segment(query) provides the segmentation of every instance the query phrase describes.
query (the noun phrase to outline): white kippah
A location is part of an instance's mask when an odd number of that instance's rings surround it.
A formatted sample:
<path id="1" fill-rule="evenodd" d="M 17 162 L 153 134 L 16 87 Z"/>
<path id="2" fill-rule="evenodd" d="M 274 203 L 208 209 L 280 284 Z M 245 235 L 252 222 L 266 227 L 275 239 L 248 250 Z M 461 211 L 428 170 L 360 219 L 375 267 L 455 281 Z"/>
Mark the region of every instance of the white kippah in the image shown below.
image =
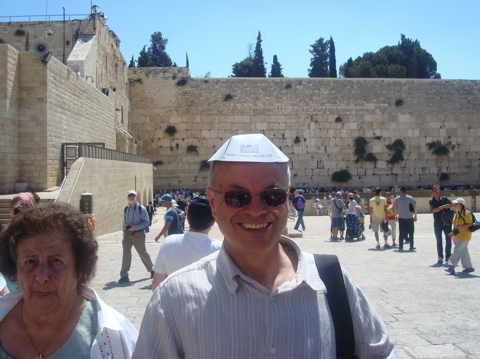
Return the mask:
<path id="1" fill-rule="evenodd" d="M 275 146 L 267 137 L 262 134 L 246 134 L 244 135 L 237 135 L 232 137 L 224 143 L 220 149 L 209 159 L 209 162 L 216 161 L 241 162 L 262 162 L 266 163 L 277 162 L 288 162 L 288 157 Z"/>

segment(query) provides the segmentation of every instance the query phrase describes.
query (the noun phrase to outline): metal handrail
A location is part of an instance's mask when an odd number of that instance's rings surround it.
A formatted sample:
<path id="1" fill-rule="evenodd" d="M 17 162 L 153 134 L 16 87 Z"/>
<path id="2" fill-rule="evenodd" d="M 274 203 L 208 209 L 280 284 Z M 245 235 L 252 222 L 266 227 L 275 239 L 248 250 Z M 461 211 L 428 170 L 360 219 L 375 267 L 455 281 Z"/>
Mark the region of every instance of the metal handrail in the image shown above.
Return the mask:
<path id="1" fill-rule="evenodd" d="M 64 16 L 63 14 L 61 15 L 27 15 L 5 16 L 0 16 L 0 22 L 12 22 L 12 19 L 14 19 L 13 22 L 30 21 L 37 21 L 35 20 L 31 20 L 31 18 L 37 18 L 41 17 L 45 18 L 45 21 L 52 21 L 51 18 L 59 18 L 63 21 Z M 69 21 L 73 18 L 74 20 L 79 17 L 90 17 L 91 14 L 65 14 L 65 19 Z M 8 21 L 3 21 L 3 19 L 8 19 Z M 44 20 L 40 20 L 38 21 L 42 21 Z M 29 19 L 27 20 L 24 19 Z"/>
<path id="2" fill-rule="evenodd" d="M 97 159 L 113 160 L 130 162 L 145 163 L 152 164 L 151 159 L 146 157 L 125 152 L 121 152 L 92 145 L 84 144 L 78 144 L 78 157 L 96 158 Z"/>

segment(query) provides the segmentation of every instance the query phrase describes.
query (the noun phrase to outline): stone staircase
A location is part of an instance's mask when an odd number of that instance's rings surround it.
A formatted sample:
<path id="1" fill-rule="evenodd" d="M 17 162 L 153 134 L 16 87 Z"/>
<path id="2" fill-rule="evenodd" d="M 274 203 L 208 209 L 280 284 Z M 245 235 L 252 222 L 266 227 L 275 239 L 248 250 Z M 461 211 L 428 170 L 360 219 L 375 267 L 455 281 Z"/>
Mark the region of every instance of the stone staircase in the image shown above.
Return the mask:
<path id="1" fill-rule="evenodd" d="M 9 198 L 0 198 L 0 222 L 4 227 L 10 223 L 11 219 L 10 210 L 9 212 L 9 207 L 11 199 Z M 47 198 L 41 198 L 40 203 L 45 203 L 49 201 L 51 199 Z"/>
<path id="2" fill-rule="evenodd" d="M 5 226 L 6 224 L 7 226 L 10 222 L 11 218 L 9 210 L 10 199 L 0 199 L 0 223 Z"/>

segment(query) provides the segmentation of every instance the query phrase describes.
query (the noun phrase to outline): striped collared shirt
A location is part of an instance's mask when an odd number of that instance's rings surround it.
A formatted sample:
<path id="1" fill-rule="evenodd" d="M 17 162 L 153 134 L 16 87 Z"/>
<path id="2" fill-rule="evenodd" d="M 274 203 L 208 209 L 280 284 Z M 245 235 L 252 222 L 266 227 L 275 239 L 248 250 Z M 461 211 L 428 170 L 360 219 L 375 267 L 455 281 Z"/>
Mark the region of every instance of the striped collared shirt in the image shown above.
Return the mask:
<path id="1" fill-rule="evenodd" d="M 134 358 L 289 358 L 336 358 L 334 330 L 325 295 L 326 289 L 318 274 L 313 255 L 301 251 L 297 244 L 286 237 L 282 237 L 281 244 L 296 251 L 298 258 L 297 275 L 293 281 L 283 283 L 278 289 L 271 293 L 258 282 L 244 275 L 232 261 L 224 247 L 219 251 L 169 276 L 154 293 L 144 316 Z M 353 318 L 357 358 L 398 358 L 385 326 L 376 311 L 348 274 L 343 272 Z"/>

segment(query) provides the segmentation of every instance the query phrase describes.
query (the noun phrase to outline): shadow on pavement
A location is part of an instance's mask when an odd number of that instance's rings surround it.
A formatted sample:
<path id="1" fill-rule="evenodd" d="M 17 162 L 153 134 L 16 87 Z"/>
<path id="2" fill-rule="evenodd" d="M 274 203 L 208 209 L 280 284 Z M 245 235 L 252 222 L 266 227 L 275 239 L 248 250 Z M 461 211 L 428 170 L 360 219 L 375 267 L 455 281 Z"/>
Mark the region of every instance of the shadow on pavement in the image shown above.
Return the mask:
<path id="1" fill-rule="evenodd" d="M 123 287 L 129 287 L 141 282 L 147 281 L 151 281 L 151 279 L 149 278 L 143 278 L 145 279 L 134 280 L 136 281 L 131 281 L 124 283 L 118 283 L 117 281 L 107 282 L 103 288 L 103 290 L 109 290 L 114 288 Z M 151 290 L 151 285 L 150 288 Z"/>

